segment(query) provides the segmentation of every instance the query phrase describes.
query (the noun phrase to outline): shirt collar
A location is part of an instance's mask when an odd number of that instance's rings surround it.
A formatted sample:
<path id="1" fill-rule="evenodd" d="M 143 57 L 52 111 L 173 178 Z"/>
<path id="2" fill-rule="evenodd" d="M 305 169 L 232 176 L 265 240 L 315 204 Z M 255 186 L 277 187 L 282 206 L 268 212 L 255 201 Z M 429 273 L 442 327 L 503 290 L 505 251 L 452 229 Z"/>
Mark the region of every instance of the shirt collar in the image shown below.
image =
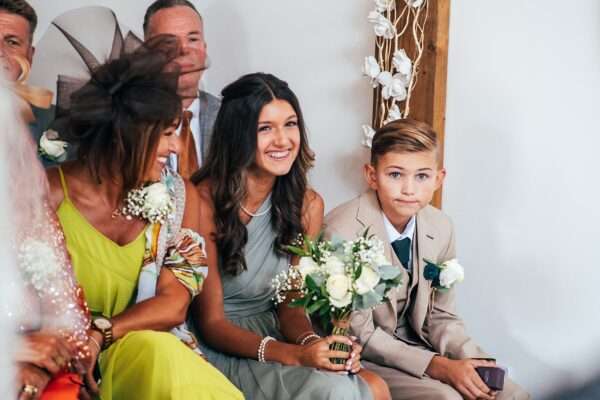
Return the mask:
<path id="1" fill-rule="evenodd" d="M 389 220 L 382 210 L 383 221 L 384 219 L 384 224 L 388 238 L 389 242 L 391 243 L 399 239 L 410 238 L 411 240 L 413 239 L 416 223 L 416 217 L 414 216 L 410 219 L 402 233 L 398 232 L 397 230 Z"/>
<path id="2" fill-rule="evenodd" d="M 194 118 L 198 117 L 200 110 L 200 100 L 197 96 L 187 109 L 193 113 L 193 118 Z"/>

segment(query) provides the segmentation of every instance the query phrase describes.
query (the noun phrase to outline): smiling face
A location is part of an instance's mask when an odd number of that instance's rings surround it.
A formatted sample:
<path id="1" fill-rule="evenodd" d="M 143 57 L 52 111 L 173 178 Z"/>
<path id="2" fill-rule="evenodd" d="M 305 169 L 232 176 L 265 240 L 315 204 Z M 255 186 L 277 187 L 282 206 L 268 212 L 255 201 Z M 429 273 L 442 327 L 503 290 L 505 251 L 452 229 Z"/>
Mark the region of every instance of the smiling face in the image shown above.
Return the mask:
<path id="1" fill-rule="evenodd" d="M 26 18 L 19 15 L 9 13 L 0 9 L 0 65 L 7 79 L 15 82 L 21 73 L 21 67 L 14 57 L 19 56 L 31 63 L 34 51 L 31 43 L 30 30 L 30 25 Z"/>
<path id="2" fill-rule="evenodd" d="M 203 29 L 203 24 L 201 18 L 192 8 L 185 6 L 176 6 L 168 8 L 162 9 L 153 14 L 149 20 L 146 35 L 146 40 L 161 34 L 168 34 L 176 36 L 179 40 L 181 45 L 181 52 L 175 61 L 181 69 L 181 75 L 179 79 L 179 90 L 181 95 L 186 97 L 190 96 L 195 97 L 197 93 L 199 84 L 206 62 L 206 44 L 204 40 Z"/>
<path id="3" fill-rule="evenodd" d="M 439 168 L 435 151 L 411 152 L 402 152 L 390 151 L 378 157 L 375 165 L 365 164 L 365 174 L 369 187 L 376 191 L 383 211 L 390 221 L 399 231 L 403 231 L 406 224 L 416 213 L 430 203 L 436 190 L 440 187 L 445 176 L 445 170 Z"/>
<path id="4" fill-rule="evenodd" d="M 154 157 L 150 161 L 148 164 L 148 172 L 145 180 L 154 182 L 160 180 L 161 175 L 163 170 L 167 164 L 170 155 L 178 153 L 179 149 L 179 139 L 176 133 L 177 124 L 172 124 L 161 133 Z"/>
<path id="5" fill-rule="evenodd" d="M 274 176 L 282 176 L 288 173 L 297 157 L 300 147 L 301 136 L 298 121 L 298 117 L 292 106 L 286 100 L 275 99 L 264 106 L 259 115 L 257 131 L 257 144 L 255 162 L 253 169 L 263 174 Z"/>

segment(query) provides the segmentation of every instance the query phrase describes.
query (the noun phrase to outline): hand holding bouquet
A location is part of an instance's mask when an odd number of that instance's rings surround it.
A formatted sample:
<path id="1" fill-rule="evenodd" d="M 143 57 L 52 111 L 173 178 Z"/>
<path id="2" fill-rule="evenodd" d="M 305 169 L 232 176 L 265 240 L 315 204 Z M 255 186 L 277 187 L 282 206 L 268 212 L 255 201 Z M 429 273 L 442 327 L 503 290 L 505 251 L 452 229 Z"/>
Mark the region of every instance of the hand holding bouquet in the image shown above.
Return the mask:
<path id="1" fill-rule="evenodd" d="M 273 283 L 276 290 L 275 302 L 279 304 L 284 302 L 290 292 L 298 292 L 302 295 L 289 303 L 290 307 L 304 307 L 309 315 L 319 317 L 324 329 L 335 335 L 346 335 L 348 331 L 350 314 L 354 311 L 372 308 L 385 301 L 389 291 L 401 284 L 401 270 L 391 265 L 384 255 L 383 244 L 380 240 L 368 234 L 368 228 L 361 236 L 351 241 L 326 241 L 321 236 L 314 240 L 304 237 L 292 245 L 287 247 L 288 251 L 300 258 L 298 265 L 291 266 L 289 270 L 281 273 L 274 278 Z M 347 351 L 347 345 L 335 343 L 333 349 Z"/>

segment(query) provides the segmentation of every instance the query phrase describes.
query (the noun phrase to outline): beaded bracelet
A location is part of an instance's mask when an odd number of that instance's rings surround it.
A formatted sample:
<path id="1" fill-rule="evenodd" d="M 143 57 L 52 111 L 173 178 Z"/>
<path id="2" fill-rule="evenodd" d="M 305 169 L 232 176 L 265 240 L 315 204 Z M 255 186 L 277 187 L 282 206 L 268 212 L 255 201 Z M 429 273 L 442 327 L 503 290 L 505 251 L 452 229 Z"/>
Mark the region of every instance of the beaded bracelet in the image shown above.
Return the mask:
<path id="1" fill-rule="evenodd" d="M 313 338 L 317 339 L 321 339 L 322 338 L 318 335 L 314 333 L 312 333 L 304 337 L 300 343 L 301 346 L 304 346 L 306 343 L 307 345 L 308 340 Z"/>
<path id="2" fill-rule="evenodd" d="M 258 355 L 257 357 L 259 362 L 265 363 L 266 362 L 265 358 L 265 354 L 266 344 L 270 341 L 275 341 L 274 337 L 269 336 L 265 336 L 261 341 L 258 348 Z"/>

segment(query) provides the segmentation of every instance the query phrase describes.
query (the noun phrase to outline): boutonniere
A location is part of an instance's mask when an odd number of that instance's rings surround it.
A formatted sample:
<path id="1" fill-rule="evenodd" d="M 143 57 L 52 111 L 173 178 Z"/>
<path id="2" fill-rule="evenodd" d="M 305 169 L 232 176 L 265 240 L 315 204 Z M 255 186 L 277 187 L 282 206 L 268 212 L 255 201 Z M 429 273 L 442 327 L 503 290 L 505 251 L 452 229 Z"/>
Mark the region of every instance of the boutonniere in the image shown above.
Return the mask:
<path id="1" fill-rule="evenodd" d="M 143 219 L 151 223 L 155 223 L 164 224 L 170 216 L 175 211 L 175 203 L 168 186 L 162 182 L 155 182 L 147 185 L 141 188 L 129 191 L 125 200 L 125 205 L 121 210 L 117 210 L 116 214 L 124 215 L 128 219 L 135 217 Z"/>
<path id="2" fill-rule="evenodd" d="M 452 259 L 439 264 L 434 263 L 428 260 L 424 259 L 426 265 L 424 271 L 424 279 L 432 281 L 433 288 L 440 290 L 447 290 L 453 287 L 455 283 L 464 281 L 464 268 L 460 265 L 456 259 Z"/>
<path id="3" fill-rule="evenodd" d="M 66 160 L 67 156 L 67 151 L 68 143 L 64 141 L 58 140 L 58 133 L 53 130 L 47 130 L 41 135 L 39 142 L 38 151 L 41 156 L 50 161 L 57 162 L 61 162 Z"/>

